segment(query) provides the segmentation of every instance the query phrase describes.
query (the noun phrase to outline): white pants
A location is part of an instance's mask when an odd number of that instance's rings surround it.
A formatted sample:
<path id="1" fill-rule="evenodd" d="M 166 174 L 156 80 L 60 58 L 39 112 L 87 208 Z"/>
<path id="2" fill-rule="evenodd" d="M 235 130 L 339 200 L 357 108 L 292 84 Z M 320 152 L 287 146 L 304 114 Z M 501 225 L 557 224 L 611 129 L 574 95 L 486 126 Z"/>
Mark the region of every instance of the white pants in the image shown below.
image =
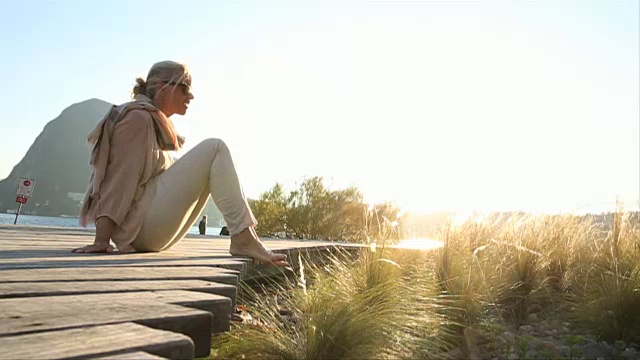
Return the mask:
<path id="1" fill-rule="evenodd" d="M 132 244 L 139 251 L 159 251 L 167 249 L 179 242 L 188 232 L 199 217 L 210 195 L 221 212 L 226 222 L 231 236 L 236 235 L 246 228 L 257 224 L 243 193 L 229 149 L 221 139 L 208 139 L 203 141 L 179 159 L 168 169 L 157 177 L 156 193 L 142 226 L 141 231 Z"/>

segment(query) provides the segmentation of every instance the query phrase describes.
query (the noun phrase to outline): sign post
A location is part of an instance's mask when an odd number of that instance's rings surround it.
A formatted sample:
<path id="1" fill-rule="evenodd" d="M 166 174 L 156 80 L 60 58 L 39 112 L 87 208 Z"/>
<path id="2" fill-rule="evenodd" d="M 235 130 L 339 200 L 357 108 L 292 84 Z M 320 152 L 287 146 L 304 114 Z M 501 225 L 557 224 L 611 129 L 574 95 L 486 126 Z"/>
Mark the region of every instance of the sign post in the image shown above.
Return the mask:
<path id="1" fill-rule="evenodd" d="M 21 178 L 19 182 L 18 188 L 16 194 L 17 195 L 16 200 L 20 205 L 16 213 L 16 216 L 14 221 L 14 225 L 16 225 L 18 217 L 20 213 L 23 204 L 27 204 L 28 198 L 32 196 L 35 184 L 35 180 L 27 178 Z"/>

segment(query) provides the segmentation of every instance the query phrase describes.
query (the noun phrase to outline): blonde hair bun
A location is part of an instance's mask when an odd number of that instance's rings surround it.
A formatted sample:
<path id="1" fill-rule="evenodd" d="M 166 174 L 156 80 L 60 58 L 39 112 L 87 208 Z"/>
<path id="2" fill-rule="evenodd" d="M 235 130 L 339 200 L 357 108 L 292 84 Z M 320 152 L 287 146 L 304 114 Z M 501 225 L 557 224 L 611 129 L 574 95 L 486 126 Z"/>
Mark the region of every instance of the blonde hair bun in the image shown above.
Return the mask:
<path id="1" fill-rule="evenodd" d="M 184 82 L 190 85 L 191 83 L 191 75 L 189 74 L 187 66 L 184 64 L 173 61 L 162 61 L 154 64 L 149 71 L 145 81 L 141 77 L 136 78 L 136 84 L 132 91 L 133 96 L 140 94 L 143 94 L 153 99 L 159 89 L 162 82 L 166 83 L 177 82 Z"/>
<path id="2" fill-rule="evenodd" d="M 145 80 L 139 77 L 137 78 L 136 79 L 136 84 L 133 89 L 132 91 L 133 95 L 144 94 L 148 93 L 147 92 L 147 85 Z"/>

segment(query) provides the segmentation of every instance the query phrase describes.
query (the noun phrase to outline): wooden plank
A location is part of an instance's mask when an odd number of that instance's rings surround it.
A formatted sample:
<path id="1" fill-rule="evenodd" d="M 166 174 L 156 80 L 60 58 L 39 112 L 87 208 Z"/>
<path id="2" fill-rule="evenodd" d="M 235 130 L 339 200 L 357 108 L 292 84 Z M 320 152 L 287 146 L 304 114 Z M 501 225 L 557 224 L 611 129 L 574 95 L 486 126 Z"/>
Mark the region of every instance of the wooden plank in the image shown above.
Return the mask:
<path id="1" fill-rule="evenodd" d="M 195 309 L 190 309 L 182 306 L 144 302 L 137 304 L 122 301 L 109 303 L 82 303 L 67 307 L 54 312 L 36 308 L 32 306 L 33 300 L 24 303 L 22 307 L 32 312 L 31 314 L 12 308 L 0 310 L 0 337 L 6 337 L 15 335 L 74 328 L 96 325 L 126 322 L 134 322 L 156 328 L 180 333 L 186 335 L 194 342 L 195 356 L 207 356 L 211 345 L 211 336 L 213 317 L 211 313 Z M 40 307 L 48 307 L 50 304 L 40 304 Z"/>
<path id="2" fill-rule="evenodd" d="M 10 259 L 11 261 L 0 261 L 0 270 L 9 269 L 22 269 L 45 268 L 68 267 L 88 267 L 92 266 L 97 267 L 125 266 L 138 267 L 159 267 L 176 266 L 180 267 L 187 266 L 200 266 L 217 267 L 234 270 L 243 273 L 246 269 L 248 261 L 243 258 L 236 260 L 232 258 L 194 259 L 185 258 L 181 259 L 136 259 L 132 258 L 124 259 L 114 259 L 111 257 L 107 259 L 101 258 L 74 258 L 61 260 L 30 258 Z"/>
<path id="3" fill-rule="evenodd" d="M 146 352 L 140 351 L 123 353 L 115 355 L 94 357 L 90 357 L 87 359 L 98 360 L 166 360 L 166 358 L 157 356 Z"/>
<path id="4" fill-rule="evenodd" d="M 146 352 L 138 351 L 134 352 L 122 353 L 120 354 L 107 356 L 93 357 L 89 357 L 89 359 L 96 360 L 166 360 L 166 358 L 150 354 Z"/>
<path id="5" fill-rule="evenodd" d="M 46 331 L 67 329 L 87 326 L 128 322 L 134 322 L 156 328 L 180 333 L 190 337 L 195 346 L 195 356 L 205 356 L 209 353 L 212 333 L 227 330 L 229 326 L 230 300 L 217 295 L 188 291 L 160 291 L 150 292 L 75 295 L 29 298 L 29 302 L 21 298 L 0 299 L 0 337 L 13 336 Z"/>
<path id="6" fill-rule="evenodd" d="M 0 262 L 4 263 L 21 262 L 21 259 L 40 259 L 48 261 L 123 261 L 144 260 L 183 259 L 186 257 L 193 259 L 215 259 L 237 261 L 243 260 L 232 256 L 227 252 L 219 252 L 212 250 L 193 253 L 171 249 L 157 253 L 106 254 L 75 254 L 71 252 L 72 246 L 62 249 L 51 249 L 35 247 L 27 252 L 19 250 L 25 250 L 24 247 L 17 246 L 13 249 L 9 249 L 9 245 L 0 244 Z M 20 256 L 9 256 L 13 252 Z"/>
<path id="7" fill-rule="evenodd" d="M 17 298 L 0 299 L 0 307 L 6 306 L 15 310 L 25 303 L 35 306 L 39 305 L 54 309 L 73 307 L 77 304 L 109 302 L 122 303 L 128 301 L 136 304 L 149 303 L 154 304 L 158 303 L 174 305 L 181 305 L 209 312 L 214 316 L 214 321 L 212 333 L 227 331 L 229 327 L 232 308 L 230 299 L 223 296 L 201 292 L 178 290 L 164 290 L 162 291 L 150 291 L 115 293 L 35 297 L 31 298 L 27 301 Z M 0 337 L 4 333 L 2 324 L 0 324 Z M 4 309 L 0 309 L 0 314 L 4 314 Z"/>
<path id="8" fill-rule="evenodd" d="M 234 309 L 237 292 L 236 286 L 200 280 L 151 280 L 149 281 L 106 281 L 84 282 L 67 281 L 59 282 L 30 282 L 8 283 L 0 283 L 0 298 L 72 295 L 100 293 L 172 290 L 184 290 L 197 291 L 219 295 L 231 299 L 231 308 Z"/>
<path id="9" fill-rule="evenodd" d="M 89 267 L 85 268 L 64 268 L 0 270 L 0 283 L 21 282 L 66 281 L 137 280 L 183 280 L 187 279 L 213 281 L 233 285 L 237 285 L 238 272 L 232 270 L 210 267 L 164 267 L 160 268 L 132 267 Z"/>
<path id="10" fill-rule="evenodd" d="M 136 253 L 112 255 L 106 254 L 75 254 L 70 251 L 57 251 L 49 256 L 45 257 L 36 256 L 32 256 L 28 253 L 19 258 L 11 258 L 1 259 L 0 263 L 10 263 L 36 261 L 65 261 L 69 262 L 84 261 L 128 262 L 156 261 L 171 260 L 182 260 L 186 259 L 197 260 L 222 260 L 239 261 L 238 258 L 234 257 L 229 254 L 218 253 L 212 251 L 208 254 L 192 256 L 185 258 L 182 252 L 176 252 L 171 249 L 166 251 L 155 253 Z M 5 251 L 0 247 L 0 254 Z"/>
<path id="11" fill-rule="evenodd" d="M 190 338 L 184 335 L 172 332 L 154 329 L 134 323 L 117 324 L 87 327 L 0 338 L 0 359 L 82 359 L 94 357 L 102 357 L 125 353 L 132 353 L 136 351 L 154 354 L 152 358 L 164 357 L 174 359 L 192 359 L 194 355 L 194 345 Z"/>

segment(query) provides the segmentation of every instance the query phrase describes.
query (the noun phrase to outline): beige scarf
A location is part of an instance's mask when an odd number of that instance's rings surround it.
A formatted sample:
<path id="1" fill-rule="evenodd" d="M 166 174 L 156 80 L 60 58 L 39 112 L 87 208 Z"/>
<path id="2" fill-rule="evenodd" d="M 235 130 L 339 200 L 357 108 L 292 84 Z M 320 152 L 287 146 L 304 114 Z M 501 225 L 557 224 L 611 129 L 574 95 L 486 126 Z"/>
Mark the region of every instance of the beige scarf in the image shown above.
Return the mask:
<path id="1" fill-rule="evenodd" d="M 123 104 L 119 106 L 113 106 L 105 116 L 89 134 L 88 139 L 89 145 L 93 147 L 91 155 L 90 163 L 92 170 L 89 186 L 85 195 L 85 199 L 80 214 L 80 224 L 87 227 L 88 217 L 91 209 L 99 197 L 100 187 L 106 175 L 106 170 L 109 158 L 110 146 L 110 139 L 113 134 L 115 126 L 129 111 L 141 109 L 148 111 L 152 116 L 156 133 L 156 137 L 159 147 L 164 151 L 178 150 L 184 145 L 184 138 L 176 133 L 174 126 L 170 119 L 161 111 L 155 106 L 150 98 L 144 95 L 136 95 L 134 101 Z"/>

